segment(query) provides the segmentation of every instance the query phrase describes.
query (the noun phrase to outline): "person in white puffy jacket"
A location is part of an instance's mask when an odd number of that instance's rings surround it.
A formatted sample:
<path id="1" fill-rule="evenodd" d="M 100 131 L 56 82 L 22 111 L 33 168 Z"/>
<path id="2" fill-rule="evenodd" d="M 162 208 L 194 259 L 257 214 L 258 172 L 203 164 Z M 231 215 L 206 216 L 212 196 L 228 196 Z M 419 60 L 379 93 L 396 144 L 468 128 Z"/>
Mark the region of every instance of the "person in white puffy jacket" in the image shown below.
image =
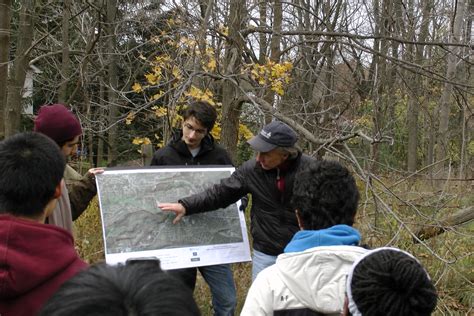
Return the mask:
<path id="1" fill-rule="evenodd" d="M 359 245 L 361 237 L 358 231 L 352 227 L 356 213 L 359 195 L 354 178 L 345 167 L 334 161 L 314 161 L 296 175 L 293 190 L 292 203 L 301 231 L 297 232 L 285 248 L 284 253 L 278 256 L 276 263 L 260 272 L 249 290 L 241 315 L 340 315 L 344 305 L 346 277 L 353 263 L 368 251 Z"/>

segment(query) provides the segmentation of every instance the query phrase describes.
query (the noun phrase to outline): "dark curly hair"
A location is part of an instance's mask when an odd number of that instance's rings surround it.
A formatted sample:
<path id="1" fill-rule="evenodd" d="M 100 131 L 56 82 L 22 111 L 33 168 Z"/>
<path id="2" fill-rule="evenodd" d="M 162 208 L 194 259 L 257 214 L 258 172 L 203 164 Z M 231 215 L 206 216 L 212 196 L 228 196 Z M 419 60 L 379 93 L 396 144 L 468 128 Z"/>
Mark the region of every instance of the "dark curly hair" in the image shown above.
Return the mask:
<path id="1" fill-rule="evenodd" d="M 81 272 L 69 280 L 65 282 L 43 307 L 39 316 L 80 316 L 84 315 L 97 316 L 126 316 L 130 315 L 139 316 L 163 315 L 190 316 L 201 315 L 194 298 L 192 291 L 182 282 L 161 269 L 158 261 L 143 260 L 116 266 L 110 266 L 106 264 L 99 264 Z"/>
<path id="2" fill-rule="evenodd" d="M 313 161 L 306 166 L 299 170 L 295 176 L 292 199 L 291 203 L 294 209 L 298 210 L 302 220 L 305 229 L 317 230 L 327 228 L 339 224 L 353 225 L 359 198 L 358 190 L 354 179 L 347 168 L 334 161 L 326 161 Z"/>
<path id="3" fill-rule="evenodd" d="M 215 108 L 207 102 L 199 101 L 194 101 L 184 110 L 183 115 L 183 119 L 185 122 L 188 118 L 193 117 L 198 121 L 206 128 L 208 133 L 213 129 L 215 122 L 217 118 L 217 112 Z"/>
<path id="4" fill-rule="evenodd" d="M 411 255 L 398 249 L 390 248 L 381 248 L 371 252 L 361 259 L 354 267 L 352 277 L 348 281 L 353 302 L 361 314 L 365 316 L 392 315 L 409 315 L 418 316 L 431 315 L 436 306 L 437 300 L 436 290 L 427 273 L 420 263 Z"/>

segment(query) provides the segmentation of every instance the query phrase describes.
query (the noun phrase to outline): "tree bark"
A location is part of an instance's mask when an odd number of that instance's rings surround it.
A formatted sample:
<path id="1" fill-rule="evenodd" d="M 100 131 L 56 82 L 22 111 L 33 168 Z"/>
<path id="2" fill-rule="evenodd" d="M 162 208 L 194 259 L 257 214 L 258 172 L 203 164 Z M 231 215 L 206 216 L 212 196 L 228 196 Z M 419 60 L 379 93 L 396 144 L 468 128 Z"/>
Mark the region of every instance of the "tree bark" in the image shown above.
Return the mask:
<path id="1" fill-rule="evenodd" d="M 469 107 L 469 96 L 467 92 L 463 92 L 462 103 L 461 127 L 460 140 L 460 152 L 459 154 L 460 158 L 458 179 L 469 178 L 470 156 L 467 150 L 469 142 L 472 138 L 472 134 L 474 130 L 474 118 L 472 115 L 472 111 Z M 474 14 L 474 1 L 470 1 L 468 4 L 467 12 L 466 34 L 465 38 L 469 39 L 473 37 L 472 30 Z M 466 61 L 463 64 L 463 68 L 460 76 L 463 82 L 474 82 L 473 77 L 470 71 L 470 63 Z M 470 52 L 470 48 L 464 48 L 463 56 L 469 56 Z"/>
<path id="2" fill-rule="evenodd" d="M 266 34 L 262 32 L 262 33 L 259 34 L 259 64 L 263 64 L 267 61 L 265 61 L 267 49 L 267 39 Z M 266 1 L 259 1 L 258 5 L 259 11 L 259 26 L 262 28 L 266 27 L 267 13 L 267 5 Z"/>
<path id="3" fill-rule="evenodd" d="M 108 164 L 111 165 L 116 164 L 117 156 L 118 127 L 116 123 L 119 111 L 118 110 L 118 99 L 116 91 L 118 84 L 118 75 L 117 58 L 115 53 L 116 43 L 115 27 L 116 25 L 117 0 L 107 0 L 107 33 L 108 37 L 107 41 L 108 63 L 108 89 L 107 93 L 108 99 L 108 111 L 109 109 L 108 121 L 110 128 L 108 131 Z"/>
<path id="4" fill-rule="evenodd" d="M 418 131 L 418 124 L 420 105 L 420 97 L 423 90 L 421 77 L 414 73 L 410 75 L 411 80 L 409 80 L 412 91 L 408 95 L 407 125 L 408 133 L 407 162 L 407 168 L 409 172 L 415 172 L 417 169 L 418 141 L 419 134 Z M 432 5 L 431 0 L 424 0 L 423 4 L 422 19 L 420 33 L 418 40 L 420 42 L 425 42 L 427 38 L 429 29 L 428 28 Z M 424 64 L 424 45 L 421 44 L 416 46 L 415 51 L 415 63 L 420 64 Z"/>
<path id="5" fill-rule="evenodd" d="M 446 82 L 439 103 L 439 121 L 437 143 L 435 148 L 436 158 L 437 161 L 445 160 L 448 156 L 449 146 L 449 116 L 451 108 L 451 99 L 453 91 L 453 84 L 449 82 Z M 451 42 L 460 43 L 462 27 L 466 9 L 465 0 L 458 0 L 457 2 L 456 11 L 454 15 L 451 34 Z M 447 65 L 446 77 L 449 81 L 455 79 L 458 61 L 458 55 L 460 52 L 460 47 L 453 47 L 448 56 Z M 442 162 L 437 165 L 436 176 L 443 178 L 445 175 L 446 162 Z"/>
<path id="6" fill-rule="evenodd" d="M 5 125 L 5 137 L 11 136 L 20 130 L 21 116 L 23 108 L 22 107 L 22 95 L 26 74 L 29 68 L 29 57 L 28 50 L 32 43 L 34 28 L 34 16 L 35 0 L 22 0 L 19 20 L 19 24 L 15 58 L 12 71 L 9 79 L 4 121 Z"/>
<path id="7" fill-rule="evenodd" d="M 235 0 L 230 3 L 229 26 L 229 39 L 226 45 L 226 49 L 224 65 L 225 76 L 231 76 L 240 73 L 242 62 L 243 40 L 240 31 L 243 27 L 245 22 L 246 8 L 246 0 Z M 236 86 L 231 81 L 227 80 L 223 83 L 222 98 L 222 124 L 221 143 L 228 151 L 232 159 L 235 160 L 237 149 L 239 126 L 239 121 L 241 105 L 235 101 L 239 93 Z"/>
<path id="8" fill-rule="evenodd" d="M 270 42 L 270 61 L 277 63 L 280 61 L 280 45 L 281 41 L 282 21 L 282 2 L 279 0 L 273 0 L 273 25 L 272 29 L 273 31 Z M 275 105 L 275 92 L 268 87 L 264 97 L 265 101 L 270 104 Z M 271 123 L 272 117 L 270 113 L 265 113 L 265 124 Z"/>
<path id="9" fill-rule="evenodd" d="M 69 45 L 69 22 L 71 14 L 71 0 L 64 0 L 63 8 L 62 31 L 62 54 L 61 77 L 61 82 L 59 87 L 58 98 L 58 102 L 63 104 L 66 103 L 67 97 L 67 89 L 69 80 L 70 72 L 70 61 L 69 52 L 70 54 Z"/>
<path id="10" fill-rule="evenodd" d="M 6 107 L 7 94 L 8 78 L 9 50 L 10 46 L 10 35 L 11 31 L 10 27 L 11 11 L 11 0 L 0 0 L 0 140 L 4 138 L 5 129 L 4 124 L 4 115 Z"/>

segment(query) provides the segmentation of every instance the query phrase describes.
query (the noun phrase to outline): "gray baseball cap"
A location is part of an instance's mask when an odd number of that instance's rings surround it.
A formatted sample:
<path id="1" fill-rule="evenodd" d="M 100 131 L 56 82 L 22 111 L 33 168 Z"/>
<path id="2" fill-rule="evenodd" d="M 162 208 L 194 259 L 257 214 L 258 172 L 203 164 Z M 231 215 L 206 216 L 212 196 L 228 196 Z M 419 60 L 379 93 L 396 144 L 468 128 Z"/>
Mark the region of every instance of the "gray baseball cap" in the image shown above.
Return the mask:
<path id="1" fill-rule="evenodd" d="M 290 147 L 294 146 L 298 138 L 296 132 L 290 127 L 284 123 L 280 121 L 272 121 L 272 122 L 264 126 L 258 135 L 249 140 L 248 143 L 252 148 L 254 150 L 258 152 L 268 152 L 272 150 L 277 147 Z"/>

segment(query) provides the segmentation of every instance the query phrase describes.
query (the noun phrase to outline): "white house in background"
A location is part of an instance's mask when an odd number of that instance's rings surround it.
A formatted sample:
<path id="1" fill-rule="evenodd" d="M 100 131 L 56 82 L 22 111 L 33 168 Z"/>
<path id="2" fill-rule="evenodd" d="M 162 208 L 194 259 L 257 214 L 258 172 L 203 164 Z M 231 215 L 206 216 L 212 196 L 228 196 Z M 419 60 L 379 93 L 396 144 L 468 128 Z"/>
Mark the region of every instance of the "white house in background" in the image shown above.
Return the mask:
<path id="1" fill-rule="evenodd" d="M 26 114 L 33 115 L 33 98 L 32 100 L 33 95 L 34 75 L 42 73 L 40 69 L 33 65 L 30 65 L 28 70 L 27 71 L 24 84 L 22 98 L 23 96 L 23 114 Z"/>

